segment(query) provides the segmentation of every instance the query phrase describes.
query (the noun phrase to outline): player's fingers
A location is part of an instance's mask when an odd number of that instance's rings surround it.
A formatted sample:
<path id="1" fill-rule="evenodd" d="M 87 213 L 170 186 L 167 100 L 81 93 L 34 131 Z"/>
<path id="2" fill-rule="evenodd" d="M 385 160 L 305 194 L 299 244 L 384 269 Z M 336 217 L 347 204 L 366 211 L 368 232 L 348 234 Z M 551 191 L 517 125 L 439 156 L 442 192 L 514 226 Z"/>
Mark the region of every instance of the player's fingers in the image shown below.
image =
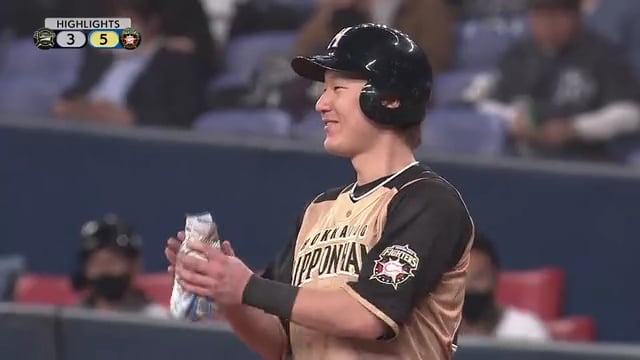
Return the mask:
<path id="1" fill-rule="evenodd" d="M 194 285 L 186 282 L 182 282 L 181 285 L 186 292 L 199 296 L 210 299 L 212 297 L 207 288 L 199 286 Z"/>
<path id="2" fill-rule="evenodd" d="M 205 260 L 198 258 L 194 256 L 186 255 L 179 255 L 179 262 L 178 260 L 179 267 L 183 267 L 186 270 L 192 271 L 201 274 L 207 274 L 208 262 Z"/>
<path id="3" fill-rule="evenodd" d="M 229 241 L 226 240 L 222 242 L 221 249 L 223 254 L 229 256 L 235 256 L 235 253 Z"/>
<path id="4" fill-rule="evenodd" d="M 185 239 L 185 232 L 183 231 L 179 231 L 177 234 L 177 239 L 179 242 L 183 242 Z"/>
<path id="5" fill-rule="evenodd" d="M 210 246 L 204 244 L 204 243 L 197 241 L 192 241 L 194 242 L 190 242 L 188 246 L 190 250 L 192 250 L 201 253 L 202 255 L 206 255 Z"/>
<path id="6" fill-rule="evenodd" d="M 211 247 L 209 248 L 208 248 L 206 253 L 209 260 L 213 261 L 222 262 L 226 261 L 226 257 L 221 250 L 222 249 L 216 248 Z"/>
<path id="7" fill-rule="evenodd" d="M 179 250 L 181 246 L 181 242 L 179 241 L 175 238 L 169 238 L 167 242 L 167 247 L 177 253 Z"/>
<path id="8" fill-rule="evenodd" d="M 172 280 L 172 283 L 175 279 L 176 274 L 175 267 L 176 266 L 168 266 L 167 271 Z"/>
<path id="9" fill-rule="evenodd" d="M 177 253 L 169 248 L 168 246 L 166 249 L 165 247 L 165 256 L 170 264 L 173 265 L 176 263 L 177 259 Z"/>
<path id="10" fill-rule="evenodd" d="M 182 266 L 177 266 L 177 274 L 180 279 L 183 283 L 189 284 L 193 286 L 196 286 L 205 288 L 212 283 L 212 280 L 206 276 L 186 269 Z"/>

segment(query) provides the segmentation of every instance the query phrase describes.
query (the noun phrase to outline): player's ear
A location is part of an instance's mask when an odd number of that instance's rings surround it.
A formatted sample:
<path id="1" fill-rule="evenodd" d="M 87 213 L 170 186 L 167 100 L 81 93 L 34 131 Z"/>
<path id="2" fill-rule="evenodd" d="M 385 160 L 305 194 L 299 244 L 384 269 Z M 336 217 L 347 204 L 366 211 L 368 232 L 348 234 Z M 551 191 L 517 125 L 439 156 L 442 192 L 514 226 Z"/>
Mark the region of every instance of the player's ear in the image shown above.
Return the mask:
<path id="1" fill-rule="evenodd" d="M 400 100 L 399 100 L 396 98 L 388 98 L 382 100 L 382 105 L 387 108 L 390 109 L 396 109 L 400 107 Z"/>

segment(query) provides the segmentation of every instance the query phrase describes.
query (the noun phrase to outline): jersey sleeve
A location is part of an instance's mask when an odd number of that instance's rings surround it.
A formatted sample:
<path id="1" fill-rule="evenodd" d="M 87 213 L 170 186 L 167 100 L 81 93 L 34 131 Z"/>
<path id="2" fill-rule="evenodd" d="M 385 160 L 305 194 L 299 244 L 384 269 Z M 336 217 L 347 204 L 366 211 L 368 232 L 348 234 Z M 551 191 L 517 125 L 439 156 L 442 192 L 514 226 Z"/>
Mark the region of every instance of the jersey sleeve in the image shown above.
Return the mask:
<path id="1" fill-rule="evenodd" d="M 397 335 L 399 328 L 409 317 L 415 305 L 437 286 L 443 274 L 454 267 L 462 256 L 472 236 L 473 228 L 472 222 L 464 204 L 455 190 L 442 180 L 421 180 L 405 187 L 396 194 L 388 206 L 387 217 L 380 240 L 368 253 L 357 281 L 347 283 L 346 290 L 373 313 L 388 325 L 388 331 L 383 338 L 388 339 Z"/>

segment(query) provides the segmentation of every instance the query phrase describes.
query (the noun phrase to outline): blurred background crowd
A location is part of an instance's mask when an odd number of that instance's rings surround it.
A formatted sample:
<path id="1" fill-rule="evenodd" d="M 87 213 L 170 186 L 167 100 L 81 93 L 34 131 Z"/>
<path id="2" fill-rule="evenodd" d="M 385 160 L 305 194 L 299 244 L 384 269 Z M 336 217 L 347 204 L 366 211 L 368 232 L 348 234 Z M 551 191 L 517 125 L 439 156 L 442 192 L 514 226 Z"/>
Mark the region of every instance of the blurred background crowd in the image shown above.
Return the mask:
<path id="1" fill-rule="evenodd" d="M 233 132 L 302 137 L 322 137 L 322 128 L 313 109 L 319 88 L 295 77 L 287 64 L 292 56 L 322 51 L 334 33 L 346 26 L 364 22 L 377 22 L 394 26 L 410 34 L 429 55 L 436 75 L 434 85 L 435 93 L 424 131 L 424 146 L 436 151 L 493 156 L 514 156 L 627 163 L 633 164 L 638 155 L 640 119 L 638 74 L 640 70 L 640 27 L 635 20 L 639 13 L 639 4 L 631 0 L 539 1 L 503 0 L 399 0 L 237 1 L 229 0 L 193 1 L 116 1 L 31 0 L 5 3 L 0 60 L 0 111 L 50 117 L 59 121 L 92 122 L 115 126 L 155 126 L 187 128 L 202 132 Z M 43 52 L 34 49 L 31 38 L 46 16 L 129 16 L 144 38 L 144 46 L 134 52 L 97 51 L 93 49 Z"/>
<path id="2" fill-rule="evenodd" d="M 294 75 L 288 66 L 292 56 L 321 52 L 334 34 L 346 26 L 367 22 L 385 23 L 408 33 L 429 55 L 434 71 L 434 94 L 422 132 L 423 153 L 520 161 L 543 160 L 612 165 L 630 169 L 640 165 L 640 0 L 127 0 L 5 0 L 0 2 L 0 113 L 4 119 L 25 118 L 44 123 L 124 129 L 155 128 L 196 133 L 321 141 L 325 131 L 313 104 L 323 89 Z M 172 281 L 162 272 L 149 273 L 142 268 L 142 238 L 126 218 L 111 214 L 81 224 L 86 218 L 68 220 L 77 225 L 78 234 L 68 234 L 68 239 L 78 238 L 76 267 L 70 277 L 30 271 L 20 253 L 0 259 L 0 288 L 4 300 L 141 313 L 166 319 Z M 587 309 L 578 315 L 562 313 L 567 278 L 563 268 L 542 266 L 510 271 L 503 268 L 493 238 L 479 232 L 472 254 L 461 334 L 538 341 L 595 341 L 598 325 Z M 36 50 L 32 32 L 43 26 L 45 17 L 129 17 L 144 39 L 136 51 L 83 49 L 75 50 Z M 161 257 L 162 242 L 153 238 L 153 250 L 155 258 Z M 75 197 L 74 187 L 66 187 L 62 197 Z"/>

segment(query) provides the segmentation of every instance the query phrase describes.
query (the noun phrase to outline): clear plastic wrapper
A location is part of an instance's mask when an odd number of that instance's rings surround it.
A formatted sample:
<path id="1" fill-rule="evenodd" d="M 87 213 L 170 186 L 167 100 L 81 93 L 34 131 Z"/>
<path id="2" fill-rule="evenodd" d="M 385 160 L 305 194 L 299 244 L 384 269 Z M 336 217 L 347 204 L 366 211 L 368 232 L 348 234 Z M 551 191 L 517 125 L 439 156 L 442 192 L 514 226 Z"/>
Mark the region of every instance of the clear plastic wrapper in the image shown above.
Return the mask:
<path id="1" fill-rule="evenodd" d="M 180 285 L 178 275 L 174 280 L 172 295 L 170 302 L 170 310 L 173 317 L 193 321 L 198 321 L 213 318 L 215 311 L 215 304 L 211 301 L 205 298 L 189 293 Z M 179 253 L 204 259 L 204 255 L 191 249 L 189 245 L 195 242 L 201 242 L 212 247 L 220 248 L 220 239 L 217 227 L 210 213 L 201 213 L 203 214 L 187 215 L 185 227 L 185 239 L 182 244 Z"/>

